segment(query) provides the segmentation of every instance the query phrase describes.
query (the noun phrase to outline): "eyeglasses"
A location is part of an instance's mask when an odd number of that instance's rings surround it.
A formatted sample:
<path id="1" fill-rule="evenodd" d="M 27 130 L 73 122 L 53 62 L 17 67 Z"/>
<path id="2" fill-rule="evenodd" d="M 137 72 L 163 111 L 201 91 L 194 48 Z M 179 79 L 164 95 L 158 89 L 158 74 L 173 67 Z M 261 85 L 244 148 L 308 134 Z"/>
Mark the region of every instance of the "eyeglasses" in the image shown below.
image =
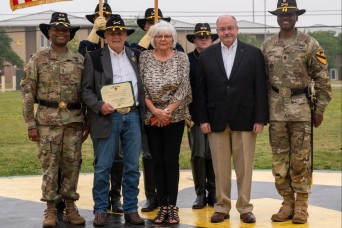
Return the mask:
<path id="1" fill-rule="evenodd" d="M 156 34 L 155 39 L 172 39 L 173 38 L 172 35 L 157 35 Z"/>
<path id="2" fill-rule="evenodd" d="M 237 26 L 229 26 L 225 28 L 223 27 L 218 28 L 218 30 L 217 31 L 221 33 L 223 33 L 227 31 L 229 32 L 233 31 L 236 27 Z"/>

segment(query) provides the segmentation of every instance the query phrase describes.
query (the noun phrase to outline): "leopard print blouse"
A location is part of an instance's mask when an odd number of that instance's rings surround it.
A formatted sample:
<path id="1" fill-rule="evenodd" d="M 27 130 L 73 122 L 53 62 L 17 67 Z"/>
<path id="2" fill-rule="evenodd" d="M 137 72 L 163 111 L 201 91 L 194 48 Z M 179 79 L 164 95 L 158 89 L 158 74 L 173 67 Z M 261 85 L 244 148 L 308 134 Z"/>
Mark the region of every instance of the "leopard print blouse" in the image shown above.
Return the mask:
<path id="1" fill-rule="evenodd" d="M 188 106 L 192 99 L 191 89 L 189 75 L 189 63 L 188 56 L 184 53 L 175 50 L 173 55 L 171 58 L 164 62 L 157 60 L 152 54 L 152 50 L 145 50 L 140 55 L 139 64 L 140 74 L 144 87 L 145 93 L 145 97 L 151 100 L 155 107 L 162 109 L 166 108 L 168 104 L 177 102 L 178 101 L 182 101 L 181 105 L 177 109 L 172 112 L 171 122 L 178 122 L 184 120 L 190 116 L 189 113 Z M 147 125 L 151 124 L 150 120 L 153 115 L 150 110 L 146 107 L 145 120 L 145 124 Z"/>

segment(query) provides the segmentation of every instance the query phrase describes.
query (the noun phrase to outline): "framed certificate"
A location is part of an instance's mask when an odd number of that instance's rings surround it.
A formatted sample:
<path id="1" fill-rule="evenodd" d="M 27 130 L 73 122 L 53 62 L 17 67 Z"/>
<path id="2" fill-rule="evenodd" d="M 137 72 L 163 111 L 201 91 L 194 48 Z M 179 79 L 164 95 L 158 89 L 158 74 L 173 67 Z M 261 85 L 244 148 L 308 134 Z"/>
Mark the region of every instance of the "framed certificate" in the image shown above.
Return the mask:
<path id="1" fill-rule="evenodd" d="M 133 87 L 131 81 L 126 82 L 118 83 L 102 86 L 100 90 L 102 99 L 105 102 L 110 104 L 116 109 L 124 108 L 129 107 L 137 105 L 136 104 Z"/>

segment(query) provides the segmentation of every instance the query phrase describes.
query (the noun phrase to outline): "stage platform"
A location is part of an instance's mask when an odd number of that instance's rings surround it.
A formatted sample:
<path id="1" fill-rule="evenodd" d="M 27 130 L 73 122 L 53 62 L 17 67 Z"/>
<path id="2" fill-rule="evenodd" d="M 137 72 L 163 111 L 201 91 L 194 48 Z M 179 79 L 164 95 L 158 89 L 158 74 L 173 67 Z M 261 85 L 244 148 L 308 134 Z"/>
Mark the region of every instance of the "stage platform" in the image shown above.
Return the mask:
<path id="1" fill-rule="evenodd" d="M 180 224 L 176 225 L 162 224 L 164 225 L 153 225 L 153 219 L 157 212 L 141 213 L 140 208 L 144 203 L 144 194 L 142 173 L 140 180 L 139 207 L 139 212 L 146 222 L 145 226 L 136 226 L 125 224 L 123 214 L 114 214 L 108 211 L 108 225 L 103 228 L 130 227 L 217 227 L 247 228 L 252 227 L 259 228 L 289 228 L 293 227 L 300 228 L 304 227 L 317 228 L 341 228 L 341 172 L 314 171 L 314 183 L 309 200 L 309 219 L 307 224 L 301 225 L 295 225 L 290 221 L 279 223 L 275 223 L 270 220 L 272 214 L 277 212 L 282 202 L 275 189 L 274 185 L 274 181 L 271 170 L 255 170 L 253 176 L 252 198 L 251 203 L 254 204 L 254 213 L 257 220 L 255 224 L 246 224 L 240 221 L 235 205 L 237 194 L 235 178 L 233 176 L 232 197 L 233 201 L 232 203 L 233 207 L 230 213 L 230 218 L 224 222 L 215 224 L 210 223 L 210 218 L 213 212 L 213 207 L 206 207 L 197 211 L 191 208 L 195 195 L 191 171 L 186 170 L 181 171 L 177 206 L 180 208 Z M 45 208 L 45 204 L 39 201 L 41 194 L 41 176 L 26 176 L 22 177 L 4 177 L 0 178 L 0 228 L 35 228 L 42 227 L 43 213 Z M 86 225 L 78 226 L 68 224 L 61 221 L 58 222 L 58 228 L 64 228 L 93 227 L 92 222 L 94 217 L 92 211 L 93 203 L 91 190 L 93 181 L 93 174 L 81 174 L 78 187 L 78 191 L 81 197 L 77 204 L 81 215 L 85 217 L 86 221 Z"/>

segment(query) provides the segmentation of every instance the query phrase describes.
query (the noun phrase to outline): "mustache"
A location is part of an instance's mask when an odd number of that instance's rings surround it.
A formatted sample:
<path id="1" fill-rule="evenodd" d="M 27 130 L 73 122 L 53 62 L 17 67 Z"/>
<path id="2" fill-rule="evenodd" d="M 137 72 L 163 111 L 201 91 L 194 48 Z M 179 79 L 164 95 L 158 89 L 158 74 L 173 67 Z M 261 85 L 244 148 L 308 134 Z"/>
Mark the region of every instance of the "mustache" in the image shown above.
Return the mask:
<path id="1" fill-rule="evenodd" d="M 233 37 L 233 36 L 229 34 L 226 34 L 221 37 L 223 38 L 228 38 Z"/>

